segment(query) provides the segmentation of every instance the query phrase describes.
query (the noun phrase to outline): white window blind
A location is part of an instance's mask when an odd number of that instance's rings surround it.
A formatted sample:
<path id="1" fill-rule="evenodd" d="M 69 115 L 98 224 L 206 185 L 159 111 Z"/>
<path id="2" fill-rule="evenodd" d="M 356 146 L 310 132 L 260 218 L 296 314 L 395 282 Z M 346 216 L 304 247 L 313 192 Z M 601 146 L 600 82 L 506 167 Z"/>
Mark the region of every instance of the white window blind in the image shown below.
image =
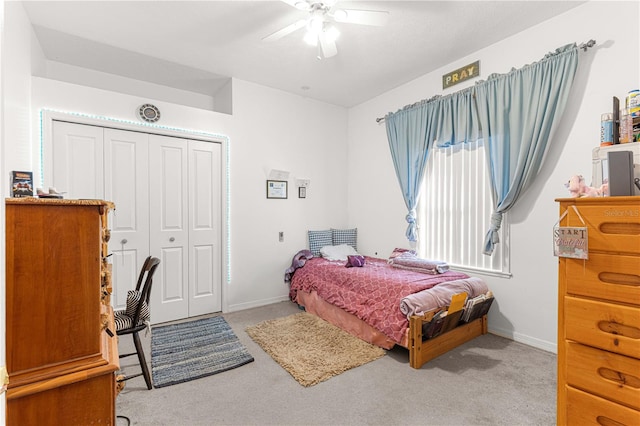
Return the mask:
<path id="1" fill-rule="evenodd" d="M 447 261 L 452 268 L 472 272 L 480 271 L 501 276 L 510 274 L 509 267 L 508 215 L 504 215 L 501 229 L 499 230 L 500 242 L 490 257 L 482 253 L 485 235 L 490 225 L 492 206 L 488 169 L 482 140 L 443 148 L 434 147 L 431 152 L 417 210 L 419 233 L 417 248 L 421 256 L 430 259 Z"/>

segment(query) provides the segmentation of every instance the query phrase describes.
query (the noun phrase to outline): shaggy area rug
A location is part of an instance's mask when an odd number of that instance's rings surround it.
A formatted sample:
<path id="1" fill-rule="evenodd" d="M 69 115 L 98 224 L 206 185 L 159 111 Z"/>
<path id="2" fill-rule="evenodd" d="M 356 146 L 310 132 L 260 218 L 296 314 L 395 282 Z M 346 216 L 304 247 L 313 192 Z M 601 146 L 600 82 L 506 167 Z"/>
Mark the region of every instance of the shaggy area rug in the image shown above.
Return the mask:
<path id="1" fill-rule="evenodd" d="M 385 355 L 385 351 L 353 336 L 339 328 L 309 313 L 303 312 L 282 318 L 262 322 L 246 329 L 247 334 L 257 343 L 280 365 L 287 371 L 302 385 L 306 387 L 314 385 L 353 368 L 375 360 Z"/>
<path id="2" fill-rule="evenodd" d="M 153 384 L 157 388 L 176 384 L 223 372 L 252 362 L 254 359 L 238 339 L 224 318 L 219 316 L 164 326 L 153 327 L 151 339 L 152 372 Z"/>

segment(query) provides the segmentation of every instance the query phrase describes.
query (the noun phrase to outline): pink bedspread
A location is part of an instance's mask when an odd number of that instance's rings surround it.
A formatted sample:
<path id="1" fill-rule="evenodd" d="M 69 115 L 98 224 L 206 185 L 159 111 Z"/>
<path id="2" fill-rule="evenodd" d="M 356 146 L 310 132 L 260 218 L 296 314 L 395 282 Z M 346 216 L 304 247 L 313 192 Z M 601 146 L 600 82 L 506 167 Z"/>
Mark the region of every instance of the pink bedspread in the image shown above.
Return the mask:
<path id="1" fill-rule="evenodd" d="M 365 267 L 345 268 L 345 261 L 331 261 L 321 258 L 313 258 L 307 261 L 304 267 L 297 269 L 292 278 L 290 289 L 291 300 L 296 301 L 296 294 L 298 290 L 310 292 L 315 290 L 322 299 L 356 316 L 373 327 L 379 330 L 399 344 L 408 325 L 407 317 L 400 312 L 400 301 L 406 296 L 432 287 L 442 282 L 469 277 L 465 273 L 450 271 L 436 275 L 427 274 L 394 268 L 384 259 L 365 257 Z"/>

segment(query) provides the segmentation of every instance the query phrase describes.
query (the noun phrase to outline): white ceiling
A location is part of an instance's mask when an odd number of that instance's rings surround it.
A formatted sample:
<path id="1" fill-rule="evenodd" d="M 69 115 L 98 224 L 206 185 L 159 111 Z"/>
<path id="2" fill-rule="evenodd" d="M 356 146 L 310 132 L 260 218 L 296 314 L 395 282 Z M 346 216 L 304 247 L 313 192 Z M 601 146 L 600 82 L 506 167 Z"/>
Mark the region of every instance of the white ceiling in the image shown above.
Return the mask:
<path id="1" fill-rule="evenodd" d="M 230 76 L 337 105 L 351 107 L 581 4 L 577 1 L 356 1 L 340 0 L 338 4 L 342 8 L 389 11 L 390 17 L 387 27 L 378 27 L 350 24 L 337 24 L 341 34 L 337 42 L 338 55 L 327 59 L 316 60 L 316 49 L 303 42 L 304 29 L 273 42 L 264 42 L 262 38 L 308 15 L 281 1 L 25 1 L 24 6 L 47 59 L 85 68 L 106 72 L 212 96 Z"/>

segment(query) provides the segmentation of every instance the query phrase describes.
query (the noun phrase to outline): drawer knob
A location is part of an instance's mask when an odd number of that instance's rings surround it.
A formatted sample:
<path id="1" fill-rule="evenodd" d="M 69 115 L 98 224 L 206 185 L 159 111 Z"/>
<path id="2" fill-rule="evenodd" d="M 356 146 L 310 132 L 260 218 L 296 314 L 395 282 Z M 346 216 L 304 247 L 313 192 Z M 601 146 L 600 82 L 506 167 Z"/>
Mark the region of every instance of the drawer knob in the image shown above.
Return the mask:
<path id="1" fill-rule="evenodd" d="M 620 386 L 626 386 L 635 389 L 640 389 L 640 377 L 629 374 L 623 373 L 625 372 L 610 369 L 608 368 L 602 367 L 598 369 L 598 374 L 603 378 L 614 382 Z"/>
<path id="2" fill-rule="evenodd" d="M 600 415 L 598 416 L 597 416 L 596 420 L 599 425 L 607 426 L 611 425 L 612 426 L 616 426 L 622 424 L 618 422 L 617 421 L 605 416 L 601 415 Z"/>
<path id="3" fill-rule="evenodd" d="M 626 338 L 635 339 L 640 339 L 640 328 L 633 326 L 622 324 L 612 321 L 599 321 L 598 324 L 598 328 L 602 331 L 613 335 L 622 336 Z M 619 343 L 615 343 L 616 345 Z"/>

